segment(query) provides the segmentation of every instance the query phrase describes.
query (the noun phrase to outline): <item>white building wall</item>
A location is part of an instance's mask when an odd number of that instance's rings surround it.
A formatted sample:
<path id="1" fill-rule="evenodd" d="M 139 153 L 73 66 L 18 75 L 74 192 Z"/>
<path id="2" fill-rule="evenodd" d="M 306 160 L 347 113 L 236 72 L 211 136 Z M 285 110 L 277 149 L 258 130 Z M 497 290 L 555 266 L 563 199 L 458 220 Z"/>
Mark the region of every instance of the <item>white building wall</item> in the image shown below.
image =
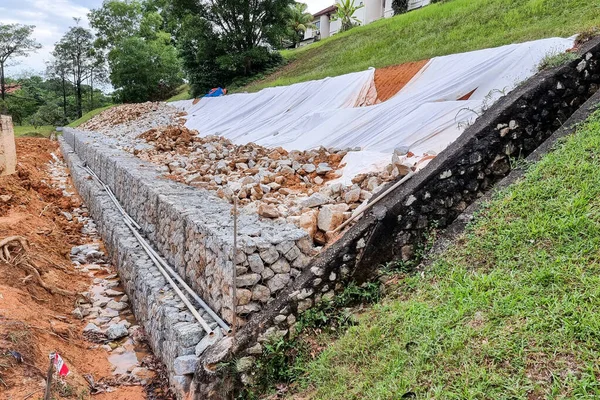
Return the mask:
<path id="1" fill-rule="evenodd" d="M 408 7 L 408 9 L 409 11 L 417 8 L 423 7 L 430 4 L 431 2 L 431 0 L 409 0 Z"/>

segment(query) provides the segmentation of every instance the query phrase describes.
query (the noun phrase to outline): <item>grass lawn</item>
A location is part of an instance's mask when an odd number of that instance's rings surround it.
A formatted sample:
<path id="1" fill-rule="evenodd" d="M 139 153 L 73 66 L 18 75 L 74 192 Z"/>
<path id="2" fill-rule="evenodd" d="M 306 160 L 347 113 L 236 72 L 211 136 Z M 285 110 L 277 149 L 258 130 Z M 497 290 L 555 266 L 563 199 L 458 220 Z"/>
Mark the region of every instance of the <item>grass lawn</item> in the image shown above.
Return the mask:
<path id="1" fill-rule="evenodd" d="M 190 91 L 190 87 L 188 84 L 184 84 L 177 89 L 177 94 L 165 101 L 168 102 L 172 102 L 182 100 L 188 100 L 192 98 L 191 92 Z"/>
<path id="2" fill-rule="evenodd" d="M 455 247 L 441 257 L 422 275 L 404 276 L 391 295 L 360 318 L 360 324 L 352 328 L 311 363 L 301 385 L 308 398 L 323 399 L 563 399 L 600 399 L 600 161 L 600 110 L 578 129 L 578 134 L 565 140 L 551 153 L 530 169 L 523 180 L 499 193 Z"/>
<path id="3" fill-rule="evenodd" d="M 381 67 L 439 56 L 498 46 L 512 43 L 556 36 L 567 37 L 600 25 L 600 2 L 589 0 L 449 0 L 391 18 L 383 19 L 336 35 L 305 47 L 283 52 L 284 57 L 291 63 L 265 79 L 250 84 L 244 89 L 253 91 L 269 86 L 284 85 L 364 70 L 370 67 Z"/>
<path id="4" fill-rule="evenodd" d="M 86 122 L 95 116 L 108 109 L 114 107 L 114 105 L 111 105 L 103 107 L 97 108 L 86 113 L 82 115 L 82 117 L 74 121 L 67 125 L 68 127 L 75 128 Z"/>
<path id="5" fill-rule="evenodd" d="M 44 126 L 38 127 L 28 126 L 24 126 L 14 125 L 14 132 L 16 137 L 24 137 L 22 136 L 31 137 L 49 137 L 52 132 L 56 130 L 54 126 Z"/>

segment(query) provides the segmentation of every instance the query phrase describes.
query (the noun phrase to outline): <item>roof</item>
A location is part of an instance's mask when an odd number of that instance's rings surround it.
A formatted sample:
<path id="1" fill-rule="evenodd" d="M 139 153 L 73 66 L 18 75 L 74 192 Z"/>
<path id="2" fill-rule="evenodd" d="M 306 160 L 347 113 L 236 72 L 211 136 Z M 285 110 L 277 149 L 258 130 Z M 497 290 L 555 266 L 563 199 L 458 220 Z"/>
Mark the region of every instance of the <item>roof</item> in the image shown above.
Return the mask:
<path id="1" fill-rule="evenodd" d="M 334 13 L 337 9 L 337 4 L 334 4 L 312 15 L 315 17 L 315 18 L 320 16 L 326 14 Z"/>

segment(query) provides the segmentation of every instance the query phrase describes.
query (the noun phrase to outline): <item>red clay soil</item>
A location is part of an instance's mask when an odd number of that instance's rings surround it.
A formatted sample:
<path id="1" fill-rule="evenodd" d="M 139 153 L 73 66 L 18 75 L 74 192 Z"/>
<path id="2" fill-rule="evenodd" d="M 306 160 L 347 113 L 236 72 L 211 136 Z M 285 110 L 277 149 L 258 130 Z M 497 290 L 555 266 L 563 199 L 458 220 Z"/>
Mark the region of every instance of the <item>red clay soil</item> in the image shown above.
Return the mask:
<path id="1" fill-rule="evenodd" d="M 422 69 L 429 60 L 423 60 L 421 61 L 413 62 L 382 68 L 375 69 L 375 84 L 379 101 L 386 101 L 395 95 L 401 89 Z"/>
<path id="2" fill-rule="evenodd" d="M 0 399 L 39 399 L 43 397 L 45 376 L 49 363 L 48 354 L 56 350 L 63 358 L 72 373 L 53 385 L 53 398 L 89 399 L 90 388 L 83 375 L 92 375 L 95 381 L 112 378 L 112 368 L 107 359 L 106 351 L 85 340 L 81 333 L 85 322 L 75 319 L 71 314 L 76 305 L 77 297 L 75 293 L 87 290 L 91 284 L 92 277 L 75 272 L 70 261 L 69 254 L 72 247 L 85 242 L 81 237 L 79 224 L 68 221 L 62 213 L 80 205 L 82 201 L 76 196 L 66 197 L 58 190 L 50 186 L 51 179 L 47 172 L 46 166 L 51 158 L 51 152 L 59 154 L 58 144 L 47 139 L 35 138 L 21 138 L 16 140 L 18 162 L 16 175 L 0 177 L 0 240 L 15 235 L 23 236 L 29 243 L 29 250 L 12 249 L 9 261 L 0 261 Z M 101 399 L 145 399 L 143 386 L 119 388 L 114 392 L 103 394 Z M 43 288 L 32 274 L 23 268 L 23 260 L 37 269 L 46 285 L 73 293 L 57 293 Z"/>

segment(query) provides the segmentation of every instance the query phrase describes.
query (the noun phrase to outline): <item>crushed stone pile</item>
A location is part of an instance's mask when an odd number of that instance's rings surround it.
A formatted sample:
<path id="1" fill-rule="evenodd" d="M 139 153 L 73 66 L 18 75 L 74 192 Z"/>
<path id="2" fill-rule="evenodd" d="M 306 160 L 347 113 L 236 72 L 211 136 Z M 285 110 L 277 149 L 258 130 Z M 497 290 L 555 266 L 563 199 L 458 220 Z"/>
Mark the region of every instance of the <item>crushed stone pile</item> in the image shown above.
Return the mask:
<path id="1" fill-rule="evenodd" d="M 243 212 L 256 213 L 262 217 L 273 219 L 282 218 L 306 230 L 318 246 L 334 240 L 336 235 L 331 233 L 351 216 L 364 203 L 387 182 L 409 173 L 410 167 L 406 165 L 409 154 L 394 157 L 395 164 L 390 164 L 383 172 L 357 175 L 349 186 L 334 182 L 340 175 L 341 162 L 349 150 L 339 150 L 322 148 L 305 151 L 287 151 L 281 147 L 271 149 L 251 143 L 244 145 L 237 145 L 220 136 L 199 137 L 197 131 L 176 125 L 169 125 L 148 130 L 139 136 L 152 146 L 131 150 L 138 157 L 158 165 L 169 178 L 196 187 L 214 191 L 218 196 L 231 202 L 237 197 Z"/>
<path id="2" fill-rule="evenodd" d="M 101 132 L 107 136 L 116 137 L 134 137 L 154 127 L 166 125 L 176 121 L 185 115 L 185 113 L 165 103 L 157 102 L 147 102 L 136 104 L 125 104 L 113 107 L 95 116 L 83 124 L 78 129 Z"/>
<path id="3" fill-rule="evenodd" d="M 303 151 L 288 151 L 282 148 L 267 148 L 253 143 L 238 145 L 221 136 L 200 136 L 198 131 L 187 128 L 177 109 L 162 103 L 143 103 L 146 105 L 127 105 L 124 110 L 140 106 L 149 107 L 149 112 L 126 122 L 113 125 L 107 116 L 100 114 L 96 125 L 86 126 L 89 130 L 98 131 L 107 135 L 116 146 L 158 166 L 159 170 L 171 179 L 195 187 L 213 191 L 220 197 L 230 202 L 237 198 L 242 213 L 255 213 L 264 218 L 285 220 L 305 230 L 318 246 L 333 242 L 339 235 L 333 232 L 354 214 L 359 214 L 371 197 L 383 188 L 384 184 L 421 168 L 436 155 L 418 158 L 409 152 L 396 151 L 389 165 L 379 171 L 354 176 L 351 185 L 342 184 L 340 179 L 344 156 L 359 149 L 332 149 L 322 148 Z"/>

